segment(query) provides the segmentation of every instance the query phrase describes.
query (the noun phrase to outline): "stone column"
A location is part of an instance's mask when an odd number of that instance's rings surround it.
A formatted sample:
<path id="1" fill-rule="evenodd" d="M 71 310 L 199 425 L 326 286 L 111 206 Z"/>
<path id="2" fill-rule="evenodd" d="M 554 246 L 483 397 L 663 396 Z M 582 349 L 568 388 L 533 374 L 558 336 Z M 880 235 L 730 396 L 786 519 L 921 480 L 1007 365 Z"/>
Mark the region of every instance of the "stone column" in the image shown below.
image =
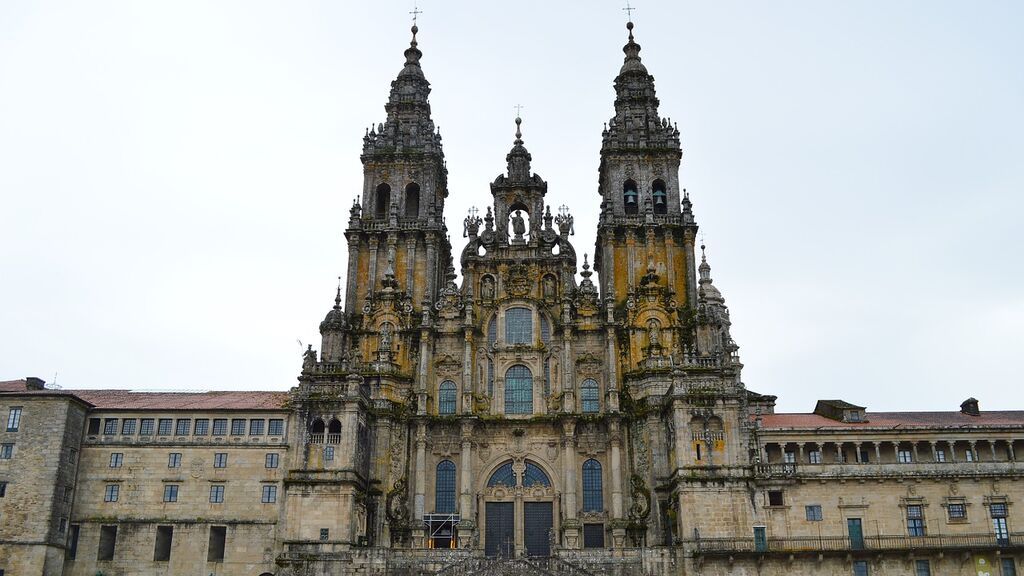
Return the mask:
<path id="1" fill-rule="evenodd" d="M 469 421 L 462 421 L 462 438 L 460 458 L 461 469 L 460 490 L 460 504 L 459 508 L 460 518 L 459 545 L 463 548 L 470 547 L 472 540 L 472 533 L 476 526 L 474 520 L 475 516 L 473 512 L 472 443 L 473 422 Z"/>
<path id="2" fill-rule="evenodd" d="M 919 461 L 919 459 L 917 441 L 912 441 L 911 443 L 913 458 L 913 460 L 915 463 Z"/>
<path id="3" fill-rule="evenodd" d="M 579 548 L 580 539 L 580 523 L 577 518 L 576 481 L 576 453 L 575 424 L 574 420 L 568 420 L 563 425 L 562 447 L 563 451 L 564 481 L 562 502 L 565 521 L 563 525 L 563 547 L 570 549 Z"/>
<path id="4" fill-rule="evenodd" d="M 369 239 L 369 244 L 368 281 L 367 285 L 369 291 L 373 292 L 375 290 L 377 279 L 377 264 L 379 239 L 375 236 L 371 236 Z"/>
<path id="5" fill-rule="evenodd" d="M 697 295 L 695 253 L 694 233 L 692 229 L 687 229 L 684 233 L 684 243 L 686 263 L 687 268 L 686 272 L 687 304 L 693 307 L 696 307 Z"/>
<path id="6" fill-rule="evenodd" d="M 616 338 L 614 328 L 609 327 L 606 334 L 607 350 L 607 356 L 606 365 L 608 381 L 606 385 L 606 393 L 607 403 L 606 410 L 610 412 L 619 412 L 619 383 L 617 375 Z"/>
<path id="7" fill-rule="evenodd" d="M 934 462 L 938 462 L 937 451 L 936 442 L 934 441 L 929 441 L 930 448 L 932 453 L 933 461 Z"/>
<path id="8" fill-rule="evenodd" d="M 805 444 L 801 441 L 798 445 L 798 463 L 803 464 L 805 461 L 805 455 L 804 448 Z"/>
<path id="9" fill-rule="evenodd" d="M 861 447 L 862 443 L 858 442 L 854 442 L 855 458 L 855 463 L 861 463 Z"/>
<path id="10" fill-rule="evenodd" d="M 424 514 L 425 504 L 426 464 L 426 425 L 421 422 L 417 427 L 415 445 L 416 443 L 416 466 L 414 506 L 414 516 L 416 523 L 415 528 L 419 529 L 422 524 L 422 519 Z"/>
<path id="11" fill-rule="evenodd" d="M 1007 440 L 1007 451 L 1008 457 L 1010 462 L 1015 462 L 1015 454 L 1013 446 L 1013 440 Z"/>
<path id="12" fill-rule="evenodd" d="M 464 331 L 464 349 L 461 392 L 462 400 L 461 413 L 467 415 L 472 415 L 474 411 L 473 400 L 474 387 L 472 381 L 472 347 L 473 331 L 471 327 L 466 327 Z"/>
<path id="13" fill-rule="evenodd" d="M 416 254 L 416 240 L 415 236 L 411 236 L 406 239 L 406 280 L 404 288 L 406 292 L 413 295 L 414 302 L 423 299 L 424 294 L 417 294 L 418 290 L 415 281 L 415 270 L 417 261 Z"/>
<path id="14" fill-rule="evenodd" d="M 881 463 L 881 459 L 880 442 L 873 442 L 874 448 L 875 449 L 876 461 L 877 463 Z"/>
<path id="15" fill-rule="evenodd" d="M 611 461 L 612 503 L 612 536 L 614 548 L 620 549 L 625 545 L 626 529 L 622 526 L 623 512 L 622 477 L 623 472 L 622 467 L 620 450 L 621 444 L 621 435 L 620 422 L 616 417 L 609 421 Z"/>
<path id="16" fill-rule="evenodd" d="M 977 449 L 977 442 L 974 440 L 969 441 L 971 455 L 974 461 L 976 462 L 980 460 L 979 455 Z"/>
<path id="17" fill-rule="evenodd" d="M 433 301 L 436 297 L 436 284 L 438 280 L 438 272 L 436 264 L 436 250 L 432 233 L 428 233 L 425 238 L 426 248 L 426 271 L 425 275 L 427 284 L 425 290 L 424 299 Z"/>
<path id="18" fill-rule="evenodd" d="M 993 462 L 997 461 L 996 452 L 996 442 L 993 440 L 989 440 L 989 442 L 991 450 L 992 460 Z"/>
<path id="19" fill-rule="evenodd" d="M 348 257 L 349 257 L 346 282 L 345 312 L 350 313 L 356 311 L 357 285 L 358 266 L 359 252 L 359 235 L 354 233 L 348 237 Z"/>

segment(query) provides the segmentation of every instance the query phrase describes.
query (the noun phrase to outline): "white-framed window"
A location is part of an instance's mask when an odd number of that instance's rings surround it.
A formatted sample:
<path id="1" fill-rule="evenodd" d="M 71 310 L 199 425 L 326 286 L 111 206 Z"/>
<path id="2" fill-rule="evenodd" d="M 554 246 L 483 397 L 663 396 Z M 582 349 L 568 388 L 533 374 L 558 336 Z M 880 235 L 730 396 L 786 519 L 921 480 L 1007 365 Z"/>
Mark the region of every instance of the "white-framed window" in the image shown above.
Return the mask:
<path id="1" fill-rule="evenodd" d="M 123 453 L 111 453 L 109 463 L 109 468 L 121 468 L 123 461 Z"/>
<path id="2" fill-rule="evenodd" d="M 224 485 L 219 484 L 211 485 L 209 503 L 224 503 Z"/>
<path id="3" fill-rule="evenodd" d="M 179 485 L 175 484 L 168 484 L 164 486 L 163 502 L 178 502 Z"/>
<path id="4" fill-rule="evenodd" d="M 227 453 L 215 453 L 214 464 L 214 468 L 227 468 L 227 457 L 228 457 Z"/>
<path id="5" fill-rule="evenodd" d="M 105 486 L 104 498 L 104 502 L 117 502 L 119 495 L 119 484 L 109 484 Z"/>
<path id="6" fill-rule="evenodd" d="M 6 430 L 8 432 L 16 432 L 19 430 L 22 413 L 22 407 L 11 407 L 9 411 Z"/>
<path id="7" fill-rule="evenodd" d="M 269 469 L 273 469 L 278 468 L 279 464 L 279 454 L 275 453 L 267 453 L 265 459 L 265 467 Z"/>
<path id="8" fill-rule="evenodd" d="M 898 450 L 897 457 L 899 463 L 909 463 L 913 462 L 913 455 L 911 450 L 902 450 Z"/>
<path id="9" fill-rule="evenodd" d="M 181 465 L 182 454 L 174 452 L 169 454 L 168 461 L 168 468 L 179 468 Z"/>

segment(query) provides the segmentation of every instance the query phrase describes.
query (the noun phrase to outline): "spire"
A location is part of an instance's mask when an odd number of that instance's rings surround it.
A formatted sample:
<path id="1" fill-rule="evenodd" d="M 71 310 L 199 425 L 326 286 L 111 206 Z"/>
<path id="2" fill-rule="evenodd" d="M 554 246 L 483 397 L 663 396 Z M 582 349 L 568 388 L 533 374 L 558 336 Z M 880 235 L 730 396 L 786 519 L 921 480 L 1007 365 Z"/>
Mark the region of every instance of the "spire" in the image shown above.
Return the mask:
<path id="1" fill-rule="evenodd" d="M 508 166 L 508 177 L 510 182 L 515 183 L 526 182 L 530 180 L 531 174 L 531 168 L 530 164 L 532 157 L 523 144 L 521 127 L 522 119 L 517 116 L 515 120 L 516 128 L 514 144 L 506 158 Z"/>
<path id="2" fill-rule="evenodd" d="M 634 27 L 633 21 L 629 21 L 626 26 L 628 31 L 628 39 L 627 44 L 623 47 L 623 51 L 626 55 L 623 66 L 620 70 L 620 75 L 629 71 L 637 71 L 646 74 L 648 69 L 641 63 L 641 59 L 638 55 L 642 47 L 634 41 L 634 36 L 632 31 Z"/>
<path id="3" fill-rule="evenodd" d="M 341 277 L 339 276 L 334 306 L 327 314 L 320 326 L 320 332 L 323 334 L 329 331 L 336 331 L 344 329 L 345 325 L 344 318 L 344 314 L 341 305 Z"/>
<path id="4" fill-rule="evenodd" d="M 705 250 L 706 246 L 702 243 L 700 247 L 702 252 L 701 264 L 698 266 L 699 278 L 698 282 L 699 286 L 698 292 L 700 299 L 710 302 L 724 303 L 724 298 L 718 289 L 713 285 L 713 281 L 711 277 L 711 268 L 707 260 Z"/>
<path id="5" fill-rule="evenodd" d="M 423 75 L 419 62 L 422 56 L 422 52 L 417 47 L 416 35 L 418 32 L 418 26 L 414 24 L 411 28 L 412 36 L 409 48 L 405 50 L 404 54 L 406 58 L 405 66 L 398 76 L 413 74 L 422 77 Z"/>
<path id="6" fill-rule="evenodd" d="M 339 276 L 338 279 L 337 289 L 335 301 L 334 310 L 341 310 L 341 276 Z"/>

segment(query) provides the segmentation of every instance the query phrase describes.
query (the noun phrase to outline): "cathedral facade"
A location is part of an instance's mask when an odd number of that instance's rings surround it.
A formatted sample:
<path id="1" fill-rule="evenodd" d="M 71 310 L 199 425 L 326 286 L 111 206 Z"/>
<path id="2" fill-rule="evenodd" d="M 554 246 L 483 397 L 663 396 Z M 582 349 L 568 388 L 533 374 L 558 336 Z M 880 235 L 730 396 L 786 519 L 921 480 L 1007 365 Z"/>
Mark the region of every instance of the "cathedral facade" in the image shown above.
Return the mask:
<path id="1" fill-rule="evenodd" d="M 349 212 L 347 276 L 321 326 L 321 350 L 306 350 L 297 386 L 286 392 L 139 393 L 116 390 L 53 390 L 37 379 L 0 383 L 0 413 L 8 419 L 0 453 L 0 574 L 86 575 L 197 574 L 253 576 L 333 574 L 611 574 L 982 574 L 1016 576 L 1024 535 L 1013 531 L 1014 501 L 1024 496 L 1014 454 L 1024 448 L 1024 412 L 982 411 L 972 398 L 955 411 L 878 413 L 842 400 L 820 400 L 812 414 L 775 414 L 774 397 L 747 390 L 724 298 L 713 282 L 689 198 L 680 186 L 681 134 L 663 115 L 630 22 L 622 69 L 614 80 L 614 115 L 603 129 L 599 165 L 600 215 L 592 261 L 573 246 L 574 216 L 550 209 L 546 182 L 532 170 L 519 119 L 505 169 L 490 185 L 492 204 L 462 221 L 466 247 L 455 258 L 443 220 L 448 176 L 440 136 L 432 119 L 416 30 L 385 107 L 387 118 L 363 136 L 363 190 Z"/>

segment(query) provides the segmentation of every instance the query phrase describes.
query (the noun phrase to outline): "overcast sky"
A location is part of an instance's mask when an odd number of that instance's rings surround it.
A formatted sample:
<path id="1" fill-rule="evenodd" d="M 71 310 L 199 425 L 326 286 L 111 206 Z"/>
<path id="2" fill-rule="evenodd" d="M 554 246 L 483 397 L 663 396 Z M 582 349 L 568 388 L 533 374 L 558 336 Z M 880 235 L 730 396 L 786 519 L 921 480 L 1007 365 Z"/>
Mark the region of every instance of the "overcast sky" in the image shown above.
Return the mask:
<path id="1" fill-rule="evenodd" d="M 318 324 L 333 303 L 335 280 L 348 260 L 342 233 L 362 178 L 359 157 L 365 127 L 385 120 L 384 104 L 409 40 L 411 2 L 190 1 L 56 2 L 4 0 L 0 8 L 0 380 L 36 375 L 67 388 L 286 389 L 296 384 L 303 342 L 319 347 Z M 780 411 L 809 411 L 818 398 L 840 398 L 880 410 L 952 410 L 973 394 L 985 409 L 1024 409 L 1020 370 L 1024 340 L 1024 278 L 1020 221 L 1024 208 L 1024 2 L 1007 1 L 637 1 L 634 18 L 643 61 L 655 77 L 662 114 L 679 123 L 684 151 L 681 180 L 690 191 L 717 284 L 727 298 L 749 389 L 778 395 Z M 592 253 L 599 202 L 596 189 L 601 127 L 612 114 L 612 81 L 621 65 L 625 18 L 618 1 L 500 2 L 420 0 L 420 40 L 435 122 L 440 125 L 451 179 L 446 217 L 458 255 L 465 209 L 489 203 L 488 183 L 503 170 L 514 132 L 514 104 L 523 103 L 524 139 L 536 171 L 549 182 L 548 202 L 574 210 L 577 252 Z"/>

